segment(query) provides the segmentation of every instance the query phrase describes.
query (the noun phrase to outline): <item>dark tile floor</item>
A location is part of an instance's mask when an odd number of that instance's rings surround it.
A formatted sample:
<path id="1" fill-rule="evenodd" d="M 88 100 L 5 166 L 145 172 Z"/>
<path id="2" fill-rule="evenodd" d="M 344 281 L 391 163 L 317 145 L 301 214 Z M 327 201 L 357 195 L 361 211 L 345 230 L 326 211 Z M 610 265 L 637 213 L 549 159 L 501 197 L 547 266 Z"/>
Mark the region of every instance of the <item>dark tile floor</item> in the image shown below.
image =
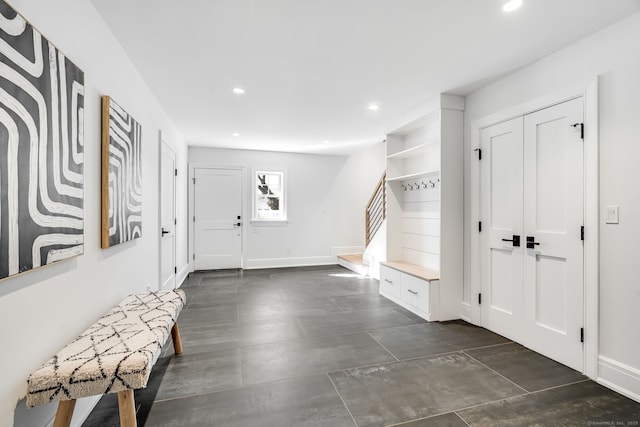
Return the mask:
<path id="1" fill-rule="evenodd" d="M 138 426 L 328 426 L 400 426 L 415 427 L 640 425 L 640 404 L 598 385 L 578 373 L 488 331 L 460 321 L 429 323 L 378 295 L 378 282 L 359 277 L 338 266 L 326 267 L 195 273 L 183 285 L 188 302 L 178 319 L 185 353 L 174 357 L 170 340 L 155 366 L 147 388 L 136 392 Z M 117 398 L 112 394 L 103 397 L 83 426 L 118 426 Z"/>

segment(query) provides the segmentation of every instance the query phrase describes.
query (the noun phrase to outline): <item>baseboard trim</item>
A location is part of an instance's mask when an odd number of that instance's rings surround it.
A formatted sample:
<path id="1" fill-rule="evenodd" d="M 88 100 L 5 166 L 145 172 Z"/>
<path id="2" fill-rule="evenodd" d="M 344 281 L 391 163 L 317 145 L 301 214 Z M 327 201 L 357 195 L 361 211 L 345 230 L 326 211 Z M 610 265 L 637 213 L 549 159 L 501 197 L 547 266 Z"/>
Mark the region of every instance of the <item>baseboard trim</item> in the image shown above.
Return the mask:
<path id="1" fill-rule="evenodd" d="M 469 303 L 463 302 L 461 304 L 461 312 L 460 310 L 461 315 L 461 319 L 469 323 L 473 323 L 471 320 L 471 306 Z"/>
<path id="2" fill-rule="evenodd" d="M 323 265 L 335 265 L 337 261 L 335 256 L 320 256 L 318 257 L 300 257 L 278 258 L 251 259 L 247 260 L 243 268 L 246 269 L 278 268 L 312 266 Z"/>
<path id="3" fill-rule="evenodd" d="M 190 271 L 190 265 L 191 264 L 187 263 L 179 270 L 177 277 L 177 284 L 176 288 L 180 288 L 186 279 Z"/>
<path id="4" fill-rule="evenodd" d="M 617 361 L 604 356 L 599 356 L 598 361 L 598 373 L 597 382 L 635 401 L 640 402 L 640 370 Z"/>

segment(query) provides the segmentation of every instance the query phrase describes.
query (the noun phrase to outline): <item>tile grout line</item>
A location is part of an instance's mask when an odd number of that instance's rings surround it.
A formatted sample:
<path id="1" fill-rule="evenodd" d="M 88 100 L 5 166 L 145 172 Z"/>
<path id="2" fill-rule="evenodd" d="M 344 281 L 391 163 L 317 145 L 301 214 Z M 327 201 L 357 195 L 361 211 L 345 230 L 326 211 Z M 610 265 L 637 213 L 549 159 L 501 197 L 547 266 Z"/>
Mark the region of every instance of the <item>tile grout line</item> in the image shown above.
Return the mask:
<path id="1" fill-rule="evenodd" d="M 520 397 L 532 395 L 551 390 L 572 385 L 590 381 L 593 381 L 587 377 L 586 379 L 578 381 L 560 385 L 555 386 L 531 392 L 524 393 L 492 401 L 469 406 L 457 409 L 453 411 L 457 415 L 462 418 L 457 412 L 477 408 L 483 406 Z"/>
<path id="2" fill-rule="evenodd" d="M 399 362 L 401 360 L 387 348 L 374 337 L 373 337 L 369 331 L 365 331 L 365 333 L 369 336 L 379 345 L 386 351 L 395 359 Z"/>
<path id="3" fill-rule="evenodd" d="M 300 377 L 280 379 L 278 380 L 252 384 L 248 384 L 238 387 L 231 387 L 205 392 L 195 393 L 177 397 L 173 397 L 162 399 L 155 399 L 152 401 L 140 401 L 140 404 L 148 403 L 153 404 L 157 402 L 165 402 L 184 399 L 216 394 L 221 393 L 245 389 L 252 387 L 266 386 L 267 385 L 280 383 L 289 381 L 322 376 L 323 375 L 328 375 L 328 373 L 319 373 Z M 338 373 L 342 371 L 334 371 Z"/>
<path id="4" fill-rule="evenodd" d="M 359 427 L 354 417 L 343 398 L 338 390 L 336 385 L 333 380 L 329 374 L 330 373 L 326 373 L 326 374 L 332 385 L 337 394 L 344 406 L 347 411 L 347 412 L 353 421 L 355 427 Z"/>
<path id="5" fill-rule="evenodd" d="M 503 378 L 509 382 L 525 392 L 525 394 L 527 394 L 532 393 L 523 387 L 513 381 L 495 370 L 474 357 L 467 353 L 466 354 L 466 350 L 462 350 L 462 353 L 482 366 L 499 376 Z"/>
<path id="6" fill-rule="evenodd" d="M 471 347 L 460 350 L 461 351 L 468 351 L 484 349 L 492 348 L 496 347 L 509 345 L 512 344 L 518 344 L 512 341 L 507 341 L 509 342 L 505 342 L 496 344 L 487 345 L 485 346 Z"/>
<path id="7" fill-rule="evenodd" d="M 458 411 L 453 411 L 453 412 L 458 418 L 463 421 L 465 425 L 470 426 L 470 425 L 461 415 L 456 412 Z"/>
<path id="8" fill-rule="evenodd" d="M 401 427 L 410 423 L 413 423 L 417 421 L 421 421 L 426 420 L 451 413 L 458 417 L 466 426 L 471 426 L 454 411 L 450 411 L 448 412 L 444 412 L 424 417 L 417 418 L 412 420 L 404 421 L 386 426 L 384 427 Z"/>
<path id="9" fill-rule="evenodd" d="M 529 394 L 535 394 L 555 389 L 572 385 L 579 384 L 585 382 L 594 381 L 587 377 L 583 379 L 564 384 L 561 384 L 530 392 Z"/>

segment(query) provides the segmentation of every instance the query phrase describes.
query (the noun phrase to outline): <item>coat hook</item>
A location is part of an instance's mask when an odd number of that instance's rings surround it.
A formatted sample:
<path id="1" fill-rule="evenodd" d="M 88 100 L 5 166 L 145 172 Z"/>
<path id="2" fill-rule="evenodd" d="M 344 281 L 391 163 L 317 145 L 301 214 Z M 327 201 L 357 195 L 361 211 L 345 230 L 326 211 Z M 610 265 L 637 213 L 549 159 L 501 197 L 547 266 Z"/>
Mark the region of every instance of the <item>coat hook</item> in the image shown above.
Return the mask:
<path id="1" fill-rule="evenodd" d="M 405 190 L 406 192 L 407 188 L 404 184 L 401 184 L 401 186 L 404 192 Z"/>
<path id="2" fill-rule="evenodd" d="M 422 181 L 423 188 L 427 188 L 427 184 L 423 181 L 425 180 Z"/>
<path id="3" fill-rule="evenodd" d="M 435 183 L 433 181 L 429 180 L 430 188 L 434 188 L 435 187 Z"/>

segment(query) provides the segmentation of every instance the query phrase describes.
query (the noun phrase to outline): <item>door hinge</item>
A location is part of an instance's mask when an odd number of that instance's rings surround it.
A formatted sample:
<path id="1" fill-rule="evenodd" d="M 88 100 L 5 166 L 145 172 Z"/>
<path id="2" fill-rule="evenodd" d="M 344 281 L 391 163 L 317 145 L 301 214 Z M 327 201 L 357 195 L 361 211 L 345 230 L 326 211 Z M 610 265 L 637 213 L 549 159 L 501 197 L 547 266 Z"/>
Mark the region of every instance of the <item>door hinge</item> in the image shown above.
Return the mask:
<path id="1" fill-rule="evenodd" d="M 177 225 L 177 218 L 174 218 L 174 225 Z"/>
<path id="2" fill-rule="evenodd" d="M 177 267 L 174 267 L 174 273 L 177 274 Z"/>
<path id="3" fill-rule="evenodd" d="M 583 343 L 584 343 L 584 328 L 581 328 L 580 331 L 580 342 Z"/>
<path id="4" fill-rule="evenodd" d="M 193 183 L 195 186 L 196 180 L 195 176 L 193 179 L 192 177 Z"/>
<path id="5" fill-rule="evenodd" d="M 577 122 L 579 123 L 575 123 L 569 126 L 576 128 L 578 126 L 580 126 L 581 138 L 582 139 L 584 140 L 584 123 L 581 123 Z"/>
<path id="6" fill-rule="evenodd" d="M 178 168 L 174 169 L 174 175 L 177 176 L 178 174 L 178 169 L 176 169 Z"/>
<path id="7" fill-rule="evenodd" d="M 194 253 L 192 256 L 193 261 L 194 260 L 195 260 L 196 257 Z"/>
<path id="8" fill-rule="evenodd" d="M 478 160 L 482 160 L 482 149 L 478 148 L 473 150 L 478 152 Z"/>
<path id="9" fill-rule="evenodd" d="M 480 220 L 478 223 L 478 232 L 482 232 L 482 223 Z"/>
<path id="10" fill-rule="evenodd" d="M 581 232 L 580 237 L 581 235 L 581 241 L 584 241 L 585 237 L 585 233 L 584 226 L 581 226 Z"/>
<path id="11" fill-rule="evenodd" d="M 478 304 L 481 305 L 482 303 L 482 295 L 480 292 L 478 295 Z"/>
<path id="12" fill-rule="evenodd" d="M 195 224 L 196 220 L 195 216 L 193 216 L 193 217 L 193 221 Z"/>

